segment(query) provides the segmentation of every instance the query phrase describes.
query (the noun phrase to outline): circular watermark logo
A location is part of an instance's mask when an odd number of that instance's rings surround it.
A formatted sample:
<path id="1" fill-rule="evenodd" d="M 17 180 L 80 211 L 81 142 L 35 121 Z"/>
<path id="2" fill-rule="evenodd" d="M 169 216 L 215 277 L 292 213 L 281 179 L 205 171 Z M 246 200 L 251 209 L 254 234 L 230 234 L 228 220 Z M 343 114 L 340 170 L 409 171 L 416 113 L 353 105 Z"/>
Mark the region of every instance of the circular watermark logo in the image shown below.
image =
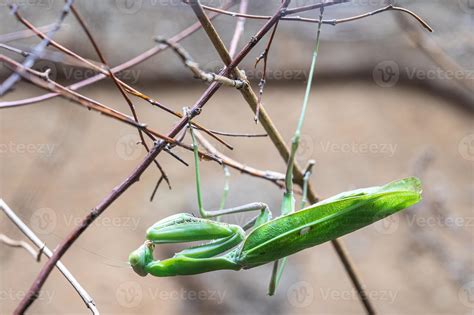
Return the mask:
<path id="1" fill-rule="evenodd" d="M 461 303 L 466 306 L 470 308 L 474 308 L 474 281 L 470 281 L 461 287 L 458 292 L 458 297 Z"/>
<path id="2" fill-rule="evenodd" d="M 374 224 L 374 228 L 375 228 L 377 232 L 387 235 L 395 233 L 398 229 L 400 222 L 399 216 L 393 215 L 383 218 L 378 215 L 375 219 L 376 221 Z"/>
<path id="3" fill-rule="evenodd" d="M 42 208 L 35 211 L 32 215 L 30 219 L 30 225 L 32 229 L 36 232 L 40 234 L 49 234 L 53 232 L 56 227 L 57 223 L 57 217 L 55 211 L 49 208 Z"/>
<path id="4" fill-rule="evenodd" d="M 465 159 L 470 161 L 474 161 L 474 134 L 469 134 L 462 138 L 458 145 L 458 150 L 461 156 Z"/>
<path id="5" fill-rule="evenodd" d="M 48 78 L 54 81 L 56 81 L 58 72 L 57 69 L 56 65 L 52 62 L 45 60 L 41 60 L 37 62 L 36 62 L 32 68 L 37 71 L 47 74 Z"/>
<path id="6" fill-rule="evenodd" d="M 115 0 L 116 7 L 117 7 L 119 11 L 125 14 L 134 14 L 136 13 L 142 8 L 143 0 Z"/>
<path id="7" fill-rule="evenodd" d="M 287 293 L 287 297 L 290 304 L 295 307 L 302 308 L 306 307 L 312 304 L 314 297 L 314 290 L 310 283 L 303 281 L 295 283 L 288 288 Z"/>
<path id="8" fill-rule="evenodd" d="M 126 160 L 134 160 L 140 157 L 142 153 L 143 147 L 140 143 L 140 137 L 136 134 L 128 134 L 119 138 L 116 144 L 115 149 L 117 154 L 121 159 Z"/>
<path id="9" fill-rule="evenodd" d="M 474 0 L 458 0 L 459 7 L 465 12 L 468 14 L 474 14 Z"/>
<path id="10" fill-rule="evenodd" d="M 398 82 L 400 77 L 400 69 L 397 63 L 391 60 L 383 61 L 377 64 L 374 69 L 372 74 L 375 83 L 381 87 L 387 88 L 395 86 Z"/>
<path id="11" fill-rule="evenodd" d="M 116 299 L 119 304 L 124 307 L 131 308 L 138 306 L 141 302 L 143 297 L 143 291 L 141 286 L 137 282 L 133 281 L 128 281 L 121 283 L 118 287 L 116 291 Z"/>
<path id="12" fill-rule="evenodd" d="M 304 161 L 309 160 L 312 156 L 314 152 L 314 144 L 313 139 L 310 135 L 304 134 L 303 133 L 300 137 L 300 141 L 297 152 L 296 153 L 296 159 L 300 161 Z"/>

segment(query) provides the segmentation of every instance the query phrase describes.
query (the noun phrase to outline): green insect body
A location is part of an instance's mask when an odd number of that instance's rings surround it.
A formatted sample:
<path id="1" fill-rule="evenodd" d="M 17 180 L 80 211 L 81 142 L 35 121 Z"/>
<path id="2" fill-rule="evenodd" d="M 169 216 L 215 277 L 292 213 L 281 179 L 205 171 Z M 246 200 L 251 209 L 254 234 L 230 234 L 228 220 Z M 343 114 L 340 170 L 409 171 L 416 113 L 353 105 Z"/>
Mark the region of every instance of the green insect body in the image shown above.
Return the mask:
<path id="1" fill-rule="evenodd" d="M 248 269 L 278 260 L 310 247 L 329 241 L 362 228 L 421 201 L 421 184 L 417 178 L 408 178 L 379 187 L 374 187 L 346 192 L 320 202 L 299 211 L 284 215 L 256 226 L 247 236 L 240 226 L 195 217 L 189 214 L 177 214 L 155 223 L 147 232 L 147 242 L 138 249 L 130 254 L 129 260 L 132 267 L 139 275 L 144 276 L 148 273 L 160 277 L 195 274 L 224 269 L 233 270 Z M 185 249 L 169 259 L 160 261 L 152 259 L 155 244 L 190 242 L 192 241 L 211 241 L 205 244 Z M 221 256 L 216 256 L 230 250 L 230 252 Z"/>
<path id="2" fill-rule="evenodd" d="M 256 202 L 232 208 L 208 211 L 203 208 L 197 142 L 188 110 L 188 126 L 194 150 L 195 173 L 199 218 L 189 214 L 177 214 L 161 220 L 148 229 L 145 243 L 129 255 L 130 264 L 136 273 L 142 276 L 149 274 L 159 277 L 196 274 L 219 270 L 235 270 L 248 269 L 272 262 L 274 263 L 268 291 L 269 295 L 274 294 L 284 270 L 288 256 L 303 250 L 337 238 L 369 225 L 416 203 L 421 200 L 421 185 L 418 179 L 412 177 L 393 182 L 383 186 L 360 189 L 342 193 L 305 208 L 311 166 L 308 167 L 303 177 L 301 210 L 296 212 L 293 184 L 293 176 L 296 152 L 298 148 L 305 115 L 308 105 L 318 52 L 324 7 L 322 5 L 317 30 L 317 34 L 302 107 L 296 130 L 292 139 L 285 177 L 285 188 L 280 210 L 281 215 L 273 220 L 267 204 Z M 156 245 L 167 243 L 181 243 L 207 240 L 207 243 L 185 249 L 168 259 L 162 260 L 154 260 L 153 251 Z M 259 210 L 260 214 L 242 227 L 220 222 L 219 217 L 223 215 Z M 227 184 L 222 203 L 224 204 L 228 189 Z M 313 160 L 307 165 L 315 165 Z"/>

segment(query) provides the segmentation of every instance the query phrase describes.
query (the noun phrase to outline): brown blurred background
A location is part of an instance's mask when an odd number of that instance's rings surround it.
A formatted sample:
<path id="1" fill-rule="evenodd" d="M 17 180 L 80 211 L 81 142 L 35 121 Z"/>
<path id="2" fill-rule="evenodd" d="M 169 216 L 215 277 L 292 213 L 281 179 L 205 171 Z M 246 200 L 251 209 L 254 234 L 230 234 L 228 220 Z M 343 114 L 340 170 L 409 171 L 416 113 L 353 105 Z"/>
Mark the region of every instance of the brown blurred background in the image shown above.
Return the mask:
<path id="1" fill-rule="evenodd" d="M 418 206 L 342 238 L 377 310 L 383 314 L 470 314 L 474 313 L 473 201 L 474 191 L 473 64 L 474 39 L 472 34 L 474 13 L 472 1 L 406 1 L 397 3 L 420 14 L 436 31 L 428 35 L 416 22 L 400 19 L 399 12 L 389 12 L 347 24 L 323 27 L 320 57 L 298 158 L 300 165 L 313 158 L 317 162 L 312 181 L 321 197 L 358 187 L 377 185 L 413 174 L 423 178 L 425 199 Z M 159 174 L 154 165 L 82 235 L 62 260 L 93 298 L 102 314 L 363 314 L 363 309 L 331 245 L 325 244 L 292 256 L 275 297 L 266 296 L 271 265 L 241 272 L 223 271 L 189 277 L 161 278 L 139 277 L 127 267 L 127 255 L 143 241 L 145 230 L 158 219 L 180 212 L 197 212 L 194 172 L 163 153 L 158 158 L 170 177 L 173 191 L 162 184 L 154 201 L 148 201 Z M 64 99 L 56 98 L 44 102 L 0 110 L 0 197 L 53 249 L 110 190 L 127 176 L 146 153 L 137 143 L 138 135 L 133 128 L 84 109 Z M 117 65 L 152 47 L 154 35 L 170 37 L 196 21 L 191 9 L 177 1 L 78 1 L 77 5 L 111 64 Z M 288 142 L 293 134 L 303 97 L 316 25 L 296 22 L 281 22 L 269 58 L 269 74 L 262 102 Z M 178 111 L 194 103 L 207 86 L 195 80 L 170 50 L 120 74 L 124 81 Z M 0 244 L 0 314 L 10 314 L 42 267 L 27 252 Z M 196 120 L 211 129 L 232 132 L 261 133 L 264 129 L 253 122 L 253 114 L 237 90 L 221 87 Z M 30 309 L 30 314 L 88 314 L 88 310 L 60 273 L 55 270 L 47 281 L 37 302 Z M 221 151 L 244 164 L 261 169 L 283 172 L 286 167 L 268 138 L 229 138 L 235 148 L 232 152 L 216 144 Z M 232 171 L 228 207 L 259 200 L 267 203 L 278 213 L 281 191 L 272 183 Z M 66 85 L 94 75 L 91 70 L 75 66 L 52 48 L 34 67 L 39 70 L 52 69 L 51 75 Z M 49 0 L 16 1 L 22 14 L 38 27 L 53 24 L 64 2 Z M 202 67 L 212 72 L 223 66 L 202 29 L 181 43 Z M 218 208 L 224 182 L 222 168 L 214 162 L 201 162 L 206 208 Z M 86 38 L 71 15 L 55 38 L 62 44 L 87 58 L 98 60 Z M 127 114 L 128 106 L 108 79 L 79 91 L 84 94 Z M 24 30 L 0 1 L 0 42 L 25 50 L 39 41 L 35 38 L 8 40 L 12 33 Z M 140 100 L 134 99 L 140 119 L 165 134 L 176 119 Z M 325 18 L 347 17 L 383 6 L 384 1 L 355 1 L 326 9 Z M 252 67 L 267 42 L 265 38 L 244 61 L 242 67 L 256 90 L 261 70 Z M 21 81 L 0 103 L 41 95 L 45 91 Z M 230 42 L 236 18 L 221 15 L 214 22 L 226 43 Z M 248 13 L 272 15 L 280 1 L 251 1 Z M 26 239 L 2 213 L 0 217 L 0 232 L 16 239 Z M 248 19 L 240 47 L 259 29 L 263 22 Z M 169 246 L 157 249 L 160 258 L 172 255 L 179 247 Z M 192 162 L 192 153 L 175 150 L 186 162 Z M 245 216 L 230 216 L 228 222 L 242 224 Z M 3 66 L 0 71 L 3 80 L 10 72 Z M 12 53 L 0 48 L 1 53 L 22 60 Z M 216 7 L 223 1 L 202 1 Z M 292 6 L 314 3 L 298 0 Z M 318 12 L 309 12 L 304 16 L 315 17 Z"/>

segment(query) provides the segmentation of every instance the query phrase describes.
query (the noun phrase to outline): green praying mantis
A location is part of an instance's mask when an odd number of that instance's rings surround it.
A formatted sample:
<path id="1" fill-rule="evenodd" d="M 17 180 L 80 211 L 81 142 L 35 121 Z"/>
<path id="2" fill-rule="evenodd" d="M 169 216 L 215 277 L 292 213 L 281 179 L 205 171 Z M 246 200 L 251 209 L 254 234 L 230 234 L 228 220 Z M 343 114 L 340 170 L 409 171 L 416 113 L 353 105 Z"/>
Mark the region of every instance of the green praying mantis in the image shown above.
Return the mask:
<path id="1" fill-rule="evenodd" d="M 293 189 L 293 175 L 294 163 L 312 84 L 319 46 L 322 23 L 319 23 L 313 55 L 301 113 L 296 130 L 291 143 L 291 149 L 285 177 L 285 189 L 281 206 L 281 216 L 272 219 L 272 215 L 267 204 L 256 202 L 233 208 L 210 211 L 203 209 L 199 164 L 198 145 L 189 119 L 189 129 L 193 143 L 198 207 L 200 218 L 186 213 L 177 214 L 158 221 L 147 230 L 145 243 L 129 255 L 129 262 L 134 271 L 141 276 L 151 275 L 161 277 L 199 274 L 219 270 L 235 270 L 248 269 L 274 262 L 274 266 L 269 287 L 269 296 L 274 294 L 279 282 L 288 256 L 308 248 L 324 243 L 362 228 L 421 201 L 421 182 L 416 178 L 412 177 L 393 182 L 383 186 L 360 189 L 344 192 L 295 212 L 295 199 Z M 196 241 L 207 241 L 203 244 L 187 248 L 177 253 L 171 258 L 163 260 L 155 260 L 152 254 L 156 245 L 170 243 L 183 243 Z M 238 225 L 224 223 L 215 219 L 223 215 L 259 210 L 259 214 L 242 227 Z M 306 191 L 308 176 L 304 177 L 303 196 Z M 323 18 L 321 9 L 320 22 Z"/>

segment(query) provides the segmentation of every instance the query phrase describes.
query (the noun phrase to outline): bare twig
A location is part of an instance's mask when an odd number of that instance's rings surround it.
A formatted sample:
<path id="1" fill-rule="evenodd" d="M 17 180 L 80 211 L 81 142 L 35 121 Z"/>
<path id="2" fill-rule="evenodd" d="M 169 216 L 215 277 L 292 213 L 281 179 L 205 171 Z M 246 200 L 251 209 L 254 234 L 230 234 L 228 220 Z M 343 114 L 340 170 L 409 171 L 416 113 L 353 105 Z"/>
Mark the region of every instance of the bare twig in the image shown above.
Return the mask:
<path id="1" fill-rule="evenodd" d="M 158 37 L 154 40 L 161 44 L 168 45 L 180 58 L 185 66 L 193 73 L 196 78 L 209 83 L 213 82 L 217 82 L 225 86 L 234 87 L 238 89 L 243 88 L 244 82 L 240 80 L 234 80 L 227 77 L 223 76 L 213 73 L 206 72 L 199 68 L 199 64 L 194 61 L 191 56 L 182 46 L 177 43 L 173 43 L 162 37 Z"/>
<path id="2" fill-rule="evenodd" d="M 141 162 L 126 179 L 113 189 L 111 193 L 102 200 L 83 220 L 58 246 L 53 255 L 45 264 L 30 288 L 15 310 L 15 314 L 23 314 L 36 299 L 39 292 L 50 274 L 56 263 L 70 247 L 90 225 L 101 214 L 118 198 L 131 186 L 138 181 L 141 175 L 165 147 L 167 142 L 159 140 Z M 281 6 L 272 19 L 265 23 L 252 39 L 240 52 L 232 62 L 224 69 L 218 75 L 228 76 L 232 71 L 264 36 L 278 20 L 282 13 Z M 203 107 L 220 87 L 221 83 L 213 82 L 206 90 L 192 107 L 189 112 L 190 118 L 194 117 L 200 113 Z M 188 123 L 188 117 L 184 117 L 179 120 L 172 130 L 166 136 L 171 138 L 176 137 L 178 133 L 186 127 Z M 289 0 L 286 0 L 283 5 L 288 5 Z"/>
<path id="3" fill-rule="evenodd" d="M 396 17 L 399 25 L 406 33 L 410 40 L 429 58 L 448 73 L 463 73 L 465 70 L 440 47 L 435 41 L 410 23 L 406 16 L 400 15 Z M 469 90 L 474 90 L 474 84 L 472 79 L 465 75 L 461 76 L 456 75 L 452 77 L 460 84 Z"/>
<path id="4" fill-rule="evenodd" d="M 0 242 L 3 243 L 8 246 L 13 247 L 19 248 L 23 248 L 28 252 L 36 259 L 40 258 L 39 257 L 38 253 L 27 243 L 23 241 L 14 240 L 3 234 L 0 234 Z"/>
<path id="5" fill-rule="evenodd" d="M 84 96 L 61 85 L 48 78 L 48 73 L 42 73 L 29 68 L 24 68 L 23 65 L 5 56 L 0 55 L 0 61 L 3 61 L 12 66 L 17 73 L 21 70 L 25 70 L 21 74 L 24 78 L 30 81 L 36 85 L 45 89 L 57 92 L 62 96 L 82 106 L 99 112 L 104 115 L 142 130 L 149 135 L 155 136 L 171 144 L 180 146 L 190 151 L 194 150 L 189 145 L 179 142 L 148 127 L 144 124 L 138 123 L 131 117 L 109 107 L 94 100 Z M 220 163 L 220 160 L 210 155 L 200 151 L 199 153 L 200 157 L 209 160 L 213 160 Z"/>
<path id="6" fill-rule="evenodd" d="M 0 35 L 0 43 L 4 43 L 17 40 L 35 36 L 35 33 L 31 31 L 27 30 L 22 30 L 24 31 L 19 31 Z M 54 24 L 49 24 L 51 25 L 47 25 L 39 27 L 38 28 L 39 30 L 43 32 L 47 32 L 51 30 L 54 26 Z"/>
<path id="7" fill-rule="evenodd" d="M 126 93 L 125 89 L 114 74 L 110 69 L 109 65 L 99 47 L 92 34 L 89 30 L 83 19 L 79 13 L 72 4 L 71 9 L 73 14 L 76 18 L 89 39 L 95 50 L 101 62 L 105 65 L 110 78 L 111 78 L 117 88 L 127 103 L 132 113 L 134 120 L 138 123 L 140 123 L 133 103 Z M 171 189 L 171 185 L 168 177 L 161 165 L 155 159 L 154 162 L 161 174 L 161 178 L 163 178 L 168 185 L 169 189 Z M 140 129 L 138 129 L 138 133 L 142 144 L 146 151 L 149 152 L 150 150 L 145 140 L 143 131 Z M 156 140 L 153 136 L 151 140 Z M 158 183 L 162 183 L 159 180 Z"/>
<path id="8" fill-rule="evenodd" d="M 236 24 L 234 33 L 231 42 L 230 41 L 229 55 L 233 58 L 237 50 L 238 44 L 243 33 L 245 25 L 246 19 L 242 17 L 239 17 Z M 247 12 L 248 4 L 248 0 L 241 0 L 239 11 L 240 14 L 244 14 Z"/>
<path id="9" fill-rule="evenodd" d="M 88 226 L 113 202 L 125 191 L 138 180 L 147 167 L 151 164 L 162 150 L 166 151 L 170 143 L 174 145 L 184 145 L 174 139 L 187 126 L 188 118 L 181 118 L 170 132 L 166 135 L 161 135 L 163 140 L 156 142 L 140 165 L 120 184 L 94 208 L 78 227 L 73 230 L 66 239 L 62 241 L 50 260 L 44 266 L 28 293 L 17 308 L 15 313 L 23 313 L 36 298 L 39 291 L 57 262 Z M 287 7 L 290 1 L 286 0 L 279 9 L 260 30 L 233 60 L 230 56 L 207 16 L 203 12 L 198 1 L 189 1 L 199 19 L 218 51 L 226 66 L 218 75 L 230 80 L 231 75 L 244 83 L 245 79 L 243 74 L 238 70 L 237 66 L 250 51 L 262 38 L 267 32 L 273 28 L 275 33 L 276 25 L 285 15 L 314 9 L 333 4 L 347 2 L 347 0 L 331 1 L 288 10 Z M 47 74 L 30 72 L 30 68 L 19 65 L 15 65 L 18 74 L 23 71 L 21 75 L 40 86 L 45 87 L 35 75 L 42 76 L 48 88 L 53 85 L 56 89 L 52 89 L 55 93 L 75 96 L 91 108 L 91 104 L 111 114 L 121 116 L 122 114 L 94 101 L 77 94 L 73 94 L 69 89 L 60 86 L 48 79 Z M 191 119 L 199 114 L 206 103 L 222 85 L 223 81 L 214 81 L 193 106 L 190 113 Z M 269 117 L 265 114 L 266 123 L 262 124 L 282 156 L 288 155 L 288 149 Z M 359 280 L 341 244 L 334 241 L 334 245 L 341 259 L 353 282 Z M 248 84 L 243 84 L 242 93 L 255 112 L 259 105 L 259 101 Z M 146 126 L 139 123 L 134 111 L 133 105 L 125 95 L 134 116 L 133 118 L 126 116 L 130 123 L 141 131 L 147 130 L 146 134 L 151 137 L 155 136 Z M 370 302 L 364 294 L 360 282 L 353 283 L 359 293 L 368 313 L 374 313 Z M 140 62 L 165 48 L 159 46 L 151 54 L 151 50 L 127 63 L 127 66 L 134 62 Z M 107 70 L 107 74 L 115 81 L 123 96 L 125 89 L 113 74 L 116 69 L 112 71 Z M 295 182 L 302 181 L 306 173 L 297 168 L 295 172 Z M 309 199 L 315 203 L 317 199 L 313 191 L 309 188 Z M 87 84 L 101 79 L 100 74 L 95 81 L 84 80 L 81 84 Z M 355 20 L 363 17 L 356 16 L 350 19 Z M 17 101 L 15 105 L 21 104 Z"/>
<path id="10" fill-rule="evenodd" d="M 157 107 L 175 116 L 180 118 L 182 117 L 180 113 L 176 112 L 145 94 L 132 87 L 115 76 L 114 72 L 104 63 L 105 59 L 102 60 L 102 64 L 99 65 L 95 62 L 90 61 L 86 59 L 50 38 L 38 29 L 20 14 L 17 9 L 14 14 L 18 21 L 33 32 L 42 39 L 49 39 L 50 45 L 55 47 L 67 55 L 76 59 L 84 65 L 109 77 L 114 74 L 115 78 L 114 79 L 115 84 L 119 84 L 126 91 L 131 94 L 144 100 L 152 105 Z M 226 142 L 212 133 L 206 128 L 196 123 L 193 124 L 195 125 L 228 148 L 233 149 L 231 145 Z M 73 13 L 80 18 L 80 25 L 86 26 L 82 19 L 78 14 L 77 10 L 74 10 Z M 0 103 L 0 108 L 10 106 L 8 105 Z M 86 34 L 90 34 L 87 29 Z M 93 46 L 98 48 L 97 45 Z"/>
<path id="11" fill-rule="evenodd" d="M 33 244 L 40 250 L 39 254 L 43 254 L 49 258 L 53 257 L 53 253 L 35 234 L 15 213 L 1 198 L 0 200 L 0 207 L 11 221 L 15 224 L 22 233 L 30 239 Z M 91 311 L 94 314 L 99 314 L 94 301 L 90 296 L 70 272 L 64 265 L 61 261 L 57 260 L 55 263 L 56 268 L 59 270 L 74 288 L 83 300 L 86 305 Z M 27 249 L 36 259 L 37 255 L 28 243 L 24 243 L 31 249 Z"/>
<path id="12" fill-rule="evenodd" d="M 249 19 L 254 19 L 269 20 L 272 16 L 260 15 L 255 15 L 243 13 L 232 12 L 224 9 L 216 8 L 204 5 L 201 5 L 203 9 L 214 12 L 234 17 Z M 321 2 L 313 5 L 302 7 L 290 9 L 286 9 L 286 10 L 280 18 L 280 20 L 293 20 L 293 18 L 286 16 L 304 11 L 308 11 L 320 8 Z M 325 6 L 329 6 L 338 4 L 351 1 L 349 0 L 335 0 L 333 1 L 326 1 Z M 319 20 L 313 20 L 317 23 Z M 188 0 L 187 3 L 192 2 Z"/>
<path id="13" fill-rule="evenodd" d="M 289 157 L 289 150 L 283 138 L 267 113 L 264 107 L 261 105 L 260 114 L 260 120 L 265 130 L 282 157 L 286 161 Z M 198 17 L 203 22 L 204 28 L 224 63 L 227 65 L 234 63 L 236 59 L 232 60 L 226 48 L 209 19 L 199 7 L 195 6 L 192 8 L 197 11 Z M 258 105 L 258 97 L 248 83 L 240 91 L 244 98 L 255 113 Z M 303 170 L 296 164 L 294 170 L 295 174 L 294 179 L 298 185 L 302 185 L 303 181 Z M 238 78 L 244 79 L 240 70 L 236 67 L 233 71 L 233 74 Z M 309 191 L 310 196 L 312 195 L 311 199 L 316 203 L 319 199 L 311 188 Z M 331 5 L 333 2 L 327 2 L 326 5 Z M 318 7 L 322 7 L 320 3 Z"/>
<path id="14" fill-rule="evenodd" d="M 351 17 L 338 19 L 326 19 L 321 21 L 321 23 L 334 26 L 340 24 L 354 21 L 378 14 L 384 12 L 392 10 L 393 11 L 399 11 L 410 15 L 416 19 L 424 28 L 431 32 L 433 31 L 429 24 L 416 14 L 408 9 L 392 5 L 388 5 L 384 7 L 362 14 Z M 317 4 L 293 9 L 288 9 L 285 14 L 281 19 L 283 21 L 294 21 L 314 23 L 320 23 L 318 19 L 307 18 L 298 16 L 292 17 L 286 16 L 293 14 L 314 9 L 317 8 Z M 203 5 L 202 7 L 206 10 L 215 12 L 234 17 L 249 19 L 256 19 L 267 20 L 271 18 L 270 16 L 258 15 L 245 14 L 223 10 Z M 336 1 L 332 4 L 338 4 L 344 2 L 348 2 L 348 0 L 344 1 Z M 330 5 L 329 1 L 326 6 Z"/>
<path id="15" fill-rule="evenodd" d="M 23 57 L 27 57 L 32 54 L 31 53 L 14 47 L 1 43 L 0 42 L 0 47 L 10 51 L 14 52 L 23 56 Z"/>
<path id="16" fill-rule="evenodd" d="M 160 53 L 166 50 L 169 46 L 162 45 L 154 47 L 111 69 L 114 74 L 125 70 L 139 64 Z M 0 102 L 0 108 L 17 107 L 39 102 L 59 96 L 61 94 L 53 92 L 54 93 L 47 93 L 39 96 L 13 101 Z M 203 26 L 198 22 L 197 22 L 177 34 L 168 40 L 175 42 L 179 42 L 193 34 Z M 106 75 L 101 73 L 73 84 L 67 87 L 71 90 L 77 90 L 84 87 L 104 79 Z M 232 6 L 233 1 L 230 1 L 223 6 L 223 10 Z M 210 20 L 219 15 L 216 13 L 209 16 Z M 177 115 L 181 115 L 179 112 Z"/>
<path id="17" fill-rule="evenodd" d="M 212 133 L 217 134 L 222 136 L 233 137 L 253 138 L 260 137 L 266 137 L 269 136 L 265 133 L 259 134 L 241 133 L 235 133 L 219 131 L 214 130 L 210 130 Z"/>
<path id="18" fill-rule="evenodd" d="M 38 44 L 33 48 L 31 55 L 27 57 L 23 64 L 24 68 L 29 68 L 33 66 L 36 60 L 41 57 L 42 52 L 46 48 L 49 43 L 49 38 L 52 38 L 56 32 L 60 29 L 61 25 L 68 14 L 69 14 L 70 8 L 74 2 L 74 0 L 68 0 L 63 7 L 60 15 L 57 21 L 52 29 L 48 33 L 48 38 L 44 39 Z M 20 78 L 20 73 L 14 73 L 4 81 L 0 86 L 0 96 L 5 94 Z M 16 5 L 9 5 L 12 11 L 18 10 Z"/>
<path id="19" fill-rule="evenodd" d="M 276 184 L 280 188 L 284 188 L 284 183 L 283 183 L 285 175 L 284 174 L 272 171 L 264 171 L 253 168 L 236 161 L 230 158 L 219 151 L 197 131 L 194 131 L 194 134 L 201 145 L 203 147 L 211 154 L 221 159 L 223 164 L 233 168 L 245 174 L 264 179 L 272 182 Z"/>
<path id="20" fill-rule="evenodd" d="M 262 76 L 259 83 L 259 91 L 257 107 L 256 108 L 254 120 L 258 123 L 261 103 L 262 98 L 265 85 L 266 81 L 267 67 L 268 57 L 271 46 L 272 43 L 278 27 L 278 23 L 276 23 L 273 28 L 273 30 L 270 36 L 270 38 L 265 49 L 262 53 L 257 59 L 255 65 L 255 69 L 257 65 L 263 58 L 264 62 L 263 71 Z"/>
<path id="21" fill-rule="evenodd" d="M 362 282 L 343 245 L 337 238 L 331 242 L 355 288 L 362 303 L 367 313 L 371 314 L 375 313 L 374 309 L 363 288 Z M 225 64 L 234 64 L 235 60 L 232 61 L 226 48 L 212 24 L 205 14 L 198 1 L 189 1 L 196 15 L 201 22 L 211 41 Z M 289 149 L 286 145 L 281 135 L 262 106 L 261 109 L 261 118 L 262 124 L 283 159 L 288 162 L 289 154 Z M 258 100 L 255 94 L 248 84 L 240 91 L 254 112 L 256 113 L 258 104 Z M 295 162 L 294 169 L 294 180 L 301 188 L 304 184 L 304 174 L 300 167 Z M 307 188 L 308 194 L 308 198 L 311 203 L 315 203 L 319 200 L 309 183 Z M 320 8 L 327 5 L 339 3 L 341 1 L 330 1 L 310 6 L 313 8 Z M 286 10 L 282 9 L 279 16 L 272 16 L 272 20 L 276 20 L 272 26 L 276 24 Z M 240 72 L 238 68 L 234 68 L 234 75 L 239 79 Z M 289 5 L 286 1 L 282 6 Z"/>

